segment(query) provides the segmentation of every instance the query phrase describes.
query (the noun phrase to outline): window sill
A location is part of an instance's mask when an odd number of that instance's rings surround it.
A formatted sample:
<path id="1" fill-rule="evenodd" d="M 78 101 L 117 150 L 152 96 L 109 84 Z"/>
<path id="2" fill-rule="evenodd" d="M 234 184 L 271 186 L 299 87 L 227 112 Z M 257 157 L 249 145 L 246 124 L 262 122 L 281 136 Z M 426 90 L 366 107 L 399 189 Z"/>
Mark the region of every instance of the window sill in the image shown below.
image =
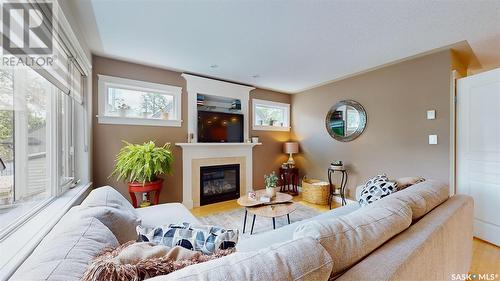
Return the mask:
<path id="1" fill-rule="evenodd" d="M 254 125 L 252 129 L 254 130 L 269 131 L 290 131 L 290 127 L 285 127 L 267 126 L 260 126 Z"/>
<path id="2" fill-rule="evenodd" d="M 157 126 L 178 127 L 182 127 L 182 120 L 164 120 L 160 119 L 132 118 L 123 117 L 103 116 L 98 116 L 98 120 L 99 124 L 104 124 L 127 125 L 132 125 L 153 126 Z"/>
<path id="3" fill-rule="evenodd" d="M 83 184 L 71 189 L 49 203 L 37 213 L 0 242 L 0 269 L 0 280 L 7 280 L 15 271 L 34 250 L 45 236 L 68 210 L 73 206 L 78 204 L 84 199 L 91 187 L 92 183 Z"/>

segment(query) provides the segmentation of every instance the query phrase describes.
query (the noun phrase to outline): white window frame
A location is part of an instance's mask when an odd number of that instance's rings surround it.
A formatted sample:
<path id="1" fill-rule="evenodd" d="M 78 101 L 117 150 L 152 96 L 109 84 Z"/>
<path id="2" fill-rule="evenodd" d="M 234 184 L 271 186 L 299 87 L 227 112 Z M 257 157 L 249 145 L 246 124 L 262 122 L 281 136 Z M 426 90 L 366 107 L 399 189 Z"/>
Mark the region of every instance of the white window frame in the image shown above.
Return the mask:
<path id="1" fill-rule="evenodd" d="M 181 87 L 142 81 L 104 75 L 98 75 L 98 124 L 105 124 L 132 125 L 159 126 L 181 127 L 182 125 L 181 99 L 182 89 Z M 106 116 L 106 107 L 108 96 L 108 88 L 117 88 L 129 90 L 149 92 L 170 95 L 174 97 L 173 115 L 175 116 L 175 119 L 164 120 L 159 119 L 136 118 L 116 116 Z"/>
<path id="2" fill-rule="evenodd" d="M 252 130 L 279 131 L 290 131 L 290 104 L 271 101 L 258 99 L 252 99 Z M 256 106 L 262 106 L 279 108 L 285 111 L 284 122 L 284 126 L 280 127 L 276 126 L 272 126 L 258 125 L 257 123 Z"/>
<path id="3" fill-rule="evenodd" d="M 48 165 L 52 167 L 50 177 L 53 196 L 42 202 L 20 218 L 15 221 L 15 226 L 4 229 L 0 235 L 0 280 L 7 280 L 33 251 L 44 237 L 71 207 L 81 202 L 91 190 L 92 184 L 89 180 L 89 167 L 79 167 L 78 176 L 85 182 L 75 183 L 76 186 L 69 189 L 58 185 L 59 181 L 58 165 L 59 157 L 58 135 L 59 131 L 56 125 L 57 113 L 57 100 L 60 95 L 53 93 L 48 106 L 52 107 L 48 110 L 47 133 L 50 137 L 50 145 L 48 139 L 47 153 L 51 155 Z M 91 120 L 91 116 L 85 112 L 91 108 L 90 90 L 92 67 L 91 60 L 80 44 L 70 25 L 57 1 L 52 1 L 53 6 L 54 34 L 64 41 L 65 47 L 70 48 L 72 54 L 82 69 L 87 85 L 82 85 L 84 93 L 84 106 L 82 118 L 86 128 L 76 127 L 73 119 L 72 134 L 81 134 L 85 136 L 83 142 L 85 147 L 76 154 L 83 165 L 90 160 L 87 147 L 90 140 L 88 132 L 91 128 L 87 126 Z M 46 80 L 52 81 L 43 75 Z M 58 153 L 56 157 L 54 150 Z M 77 115 L 72 115 L 74 119 Z M 73 159 L 76 163 L 74 154 Z"/>
<path id="4" fill-rule="evenodd" d="M 61 184 L 60 179 L 62 175 L 60 168 L 62 156 L 61 146 L 66 146 L 65 149 L 73 150 L 72 146 L 66 144 L 57 137 L 62 134 L 61 128 L 58 123 L 63 121 L 60 118 L 60 109 L 61 103 L 65 102 L 65 94 L 61 92 L 54 84 L 44 77 L 51 85 L 47 92 L 46 145 L 46 164 L 48 168 L 48 174 L 46 175 L 48 179 L 47 185 L 51 188 L 49 197 L 41 201 L 30 210 L 21 216 L 12 221 L 8 226 L 0 230 L 0 242 L 5 239 L 49 204 L 67 191 L 72 183 L 72 181 Z M 15 148 L 23 151 L 27 151 L 27 127 L 26 104 L 19 102 L 15 102 L 14 134 Z M 28 190 L 26 175 L 26 170 L 29 155 L 14 152 L 15 162 L 15 170 L 19 172 L 14 174 L 15 181 L 15 200 L 19 199 L 21 195 L 25 194 Z M 24 101 L 25 89 L 25 70 L 16 71 L 14 95 Z M 71 122 L 68 126 L 70 130 L 61 136 L 67 142 L 74 142 L 74 137 L 72 133 L 75 124 Z M 64 105 L 66 111 L 70 113 L 73 119 L 71 108 L 73 102 L 68 100 Z M 74 178 L 74 171 L 68 171 L 70 175 Z M 71 168 L 69 161 L 65 166 Z"/>

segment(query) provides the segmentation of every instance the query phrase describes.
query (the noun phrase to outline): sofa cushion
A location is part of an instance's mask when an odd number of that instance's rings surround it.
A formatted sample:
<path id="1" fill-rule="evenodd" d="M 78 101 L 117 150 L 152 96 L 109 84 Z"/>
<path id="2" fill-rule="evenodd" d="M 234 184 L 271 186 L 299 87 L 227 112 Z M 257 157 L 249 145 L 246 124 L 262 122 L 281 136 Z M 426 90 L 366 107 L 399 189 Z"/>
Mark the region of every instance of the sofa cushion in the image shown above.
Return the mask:
<path id="1" fill-rule="evenodd" d="M 446 184 L 432 180 L 428 180 L 423 182 L 413 185 L 403 190 L 396 192 L 385 198 L 373 203 L 375 205 L 379 204 L 384 205 L 386 200 L 393 199 L 397 199 L 408 205 L 412 210 L 412 217 L 414 221 L 422 217 L 434 208 L 448 199 L 449 195 L 449 188 Z"/>
<path id="2" fill-rule="evenodd" d="M 89 261 L 106 247 L 116 247 L 118 242 L 113 234 L 105 225 L 95 218 L 90 217 L 80 220 L 70 220 L 60 221 L 50 233 L 46 236 L 35 250 L 14 274 L 11 280 L 63 280 L 67 281 L 78 280 L 82 277 L 87 267 Z"/>
<path id="3" fill-rule="evenodd" d="M 337 281 L 368 280 L 384 280 L 388 281 L 405 280 L 453 280 L 451 276 L 466 276 L 470 269 L 472 255 L 473 217 L 473 201 L 471 197 L 464 195 L 455 195 L 438 206 L 409 228 L 380 247 L 373 253 L 358 263 L 337 279 Z M 461 278 L 464 280 L 469 278 Z"/>
<path id="4" fill-rule="evenodd" d="M 120 244 L 133 240 L 135 241 L 137 237 L 136 227 L 142 223 L 135 213 L 127 210 L 119 209 L 111 207 L 100 206 L 92 207 L 85 207 L 80 205 L 71 208 L 69 212 L 62 218 L 63 221 L 70 220 L 79 220 L 92 217 L 96 218 L 111 230 Z"/>
<path id="5" fill-rule="evenodd" d="M 281 243 L 293 239 L 293 234 L 296 228 L 300 225 L 309 221 L 314 220 L 322 220 L 336 218 L 336 217 L 348 214 L 360 208 L 359 204 L 353 203 L 328 211 L 311 218 L 293 223 L 289 225 L 286 225 L 275 230 L 269 231 L 262 233 L 254 235 L 246 239 L 243 239 L 239 241 L 236 247 L 238 251 L 253 251 L 269 247 L 273 244 L 277 243 Z"/>
<path id="6" fill-rule="evenodd" d="M 349 268 L 386 241 L 409 227 L 411 223 L 411 209 L 405 204 L 398 200 L 385 200 L 385 204 L 376 206 L 370 205 L 344 216 L 333 219 L 311 221 L 300 226 L 295 231 L 294 238 L 309 237 L 315 238 L 326 249 L 333 259 L 333 266 L 332 275 L 336 275 Z"/>
<path id="7" fill-rule="evenodd" d="M 221 280 L 232 281 L 237 281 L 244 280 L 251 281 L 274 280 L 327 280 L 332 269 L 332 260 L 326 251 L 318 242 L 310 238 L 306 237 L 301 239 L 292 240 L 257 251 L 249 252 L 238 252 L 222 258 L 191 266 L 164 276 L 158 276 L 148 280 L 152 281 L 183 280 L 196 280 L 217 281 Z"/>
<path id="8" fill-rule="evenodd" d="M 102 207 L 104 206 L 117 208 L 123 210 L 127 210 L 135 213 L 135 209 L 128 200 L 124 197 L 116 190 L 110 186 L 105 186 L 92 190 L 90 193 L 83 201 L 80 206 L 89 207 Z"/>

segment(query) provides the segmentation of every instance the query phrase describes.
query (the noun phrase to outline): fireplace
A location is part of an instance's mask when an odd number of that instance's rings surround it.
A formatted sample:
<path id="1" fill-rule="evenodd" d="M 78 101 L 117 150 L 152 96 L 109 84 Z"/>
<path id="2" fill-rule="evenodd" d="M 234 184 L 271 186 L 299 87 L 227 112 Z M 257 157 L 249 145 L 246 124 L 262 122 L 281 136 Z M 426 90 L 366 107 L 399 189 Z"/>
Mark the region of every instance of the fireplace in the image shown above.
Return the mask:
<path id="1" fill-rule="evenodd" d="M 233 164 L 231 165 L 226 165 L 206 166 L 200 167 L 200 205 L 204 205 L 239 198 L 240 188 L 240 164 Z"/>

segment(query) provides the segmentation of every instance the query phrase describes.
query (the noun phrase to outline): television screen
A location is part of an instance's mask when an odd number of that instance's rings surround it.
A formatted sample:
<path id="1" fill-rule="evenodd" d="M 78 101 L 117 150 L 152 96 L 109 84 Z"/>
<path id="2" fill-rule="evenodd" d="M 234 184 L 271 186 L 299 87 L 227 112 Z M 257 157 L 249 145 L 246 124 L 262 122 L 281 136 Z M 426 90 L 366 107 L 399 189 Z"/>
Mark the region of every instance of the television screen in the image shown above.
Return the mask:
<path id="1" fill-rule="evenodd" d="M 205 111 L 198 111 L 198 142 L 243 142 L 243 115 L 239 114 Z"/>

